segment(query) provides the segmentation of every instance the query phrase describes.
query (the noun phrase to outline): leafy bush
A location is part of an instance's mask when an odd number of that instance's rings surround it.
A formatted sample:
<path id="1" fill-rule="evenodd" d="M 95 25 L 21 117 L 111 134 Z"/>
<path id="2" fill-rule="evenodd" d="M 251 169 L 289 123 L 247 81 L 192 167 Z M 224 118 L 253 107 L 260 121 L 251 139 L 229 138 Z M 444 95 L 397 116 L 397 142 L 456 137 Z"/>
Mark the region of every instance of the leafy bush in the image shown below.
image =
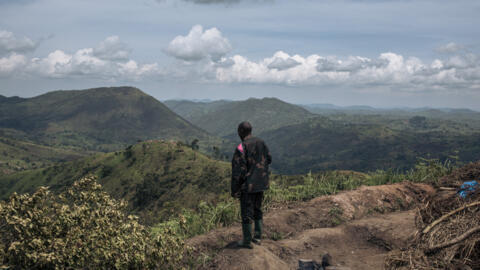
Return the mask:
<path id="1" fill-rule="evenodd" d="M 75 182 L 72 187 L 59 194 L 54 194 L 45 187 L 41 187 L 32 195 L 25 194 L 21 195 L 14 194 L 6 201 L 0 202 L 0 262 L 5 266 L 33 269 L 45 268 L 52 269 L 78 268 L 89 269 L 146 269 L 159 268 L 163 269 L 176 268 L 182 259 L 184 248 L 184 242 L 170 228 L 164 227 L 152 236 L 146 228 L 137 222 L 137 217 L 125 214 L 126 202 L 113 200 L 90 176 Z"/>

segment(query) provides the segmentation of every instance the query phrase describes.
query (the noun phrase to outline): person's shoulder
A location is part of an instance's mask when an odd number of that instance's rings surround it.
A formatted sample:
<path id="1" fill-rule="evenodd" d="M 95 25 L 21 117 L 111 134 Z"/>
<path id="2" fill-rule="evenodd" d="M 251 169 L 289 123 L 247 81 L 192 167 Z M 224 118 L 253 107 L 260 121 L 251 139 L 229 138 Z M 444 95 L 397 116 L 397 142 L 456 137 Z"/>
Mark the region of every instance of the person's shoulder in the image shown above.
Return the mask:
<path id="1" fill-rule="evenodd" d="M 265 143 L 264 140 L 258 137 L 252 137 L 251 139 L 256 143 L 263 143 L 264 144 Z"/>

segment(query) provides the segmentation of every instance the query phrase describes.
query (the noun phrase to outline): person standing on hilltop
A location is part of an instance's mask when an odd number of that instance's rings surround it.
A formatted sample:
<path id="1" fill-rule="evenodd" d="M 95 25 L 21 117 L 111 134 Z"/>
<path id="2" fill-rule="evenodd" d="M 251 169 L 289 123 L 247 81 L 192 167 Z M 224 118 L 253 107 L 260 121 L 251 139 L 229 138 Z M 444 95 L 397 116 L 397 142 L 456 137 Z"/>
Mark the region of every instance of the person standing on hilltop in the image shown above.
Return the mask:
<path id="1" fill-rule="evenodd" d="M 242 141 L 235 149 L 232 162 L 231 196 L 240 199 L 242 224 L 243 240 L 238 242 L 238 246 L 246 248 L 253 248 L 251 242 L 260 244 L 262 233 L 262 220 L 263 214 L 261 210 L 264 192 L 269 188 L 269 165 L 273 161 L 268 148 L 263 140 L 252 136 L 252 125 L 248 122 L 244 121 L 238 125 L 238 134 Z M 252 220 L 255 225 L 253 239 L 252 238 Z"/>

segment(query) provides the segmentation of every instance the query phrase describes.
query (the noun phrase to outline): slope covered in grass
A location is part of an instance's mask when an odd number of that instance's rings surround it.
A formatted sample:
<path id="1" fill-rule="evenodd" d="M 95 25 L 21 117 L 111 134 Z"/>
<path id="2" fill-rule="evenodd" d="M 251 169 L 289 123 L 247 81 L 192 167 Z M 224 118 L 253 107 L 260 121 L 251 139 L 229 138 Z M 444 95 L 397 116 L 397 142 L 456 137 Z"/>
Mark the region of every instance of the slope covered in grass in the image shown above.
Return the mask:
<path id="1" fill-rule="evenodd" d="M 148 141 L 133 145 L 121 151 L 95 155 L 71 162 L 61 163 L 49 168 L 25 171 L 9 175 L 0 175 L 0 194 L 4 199 L 14 192 L 22 193 L 32 192 L 39 186 L 50 186 L 54 190 L 60 190 L 70 185 L 76 180 L 88 175 L 95 175 L 106 191 L 116 198 L 122 198 L 128 201 L 130 210 L 140 215 L 144 221 L 148 223 L 165 219 L 183 208 L 194 208 L 200 200 L 208 202 L 213 202 L 218 199 L 218 195 L 228 192 L 229 188 L 230 167 L 228 163 L 214 160 L 180 143 L 161 141 Z"/>
<path id="2" fill-rule="evenodd" d="M 85 151 L 79 151 L 79 149 L 67 148 L 60 148 L 52 147 L 36 144 L 32 142 L 19 140 L 6 137 L 0 136 L 0 174 L 8 174 L 27 169 L 33 169 L 47 167 L 59 162 L 68 161 L 76 159 L 87 155 L 89 153 Z"/>

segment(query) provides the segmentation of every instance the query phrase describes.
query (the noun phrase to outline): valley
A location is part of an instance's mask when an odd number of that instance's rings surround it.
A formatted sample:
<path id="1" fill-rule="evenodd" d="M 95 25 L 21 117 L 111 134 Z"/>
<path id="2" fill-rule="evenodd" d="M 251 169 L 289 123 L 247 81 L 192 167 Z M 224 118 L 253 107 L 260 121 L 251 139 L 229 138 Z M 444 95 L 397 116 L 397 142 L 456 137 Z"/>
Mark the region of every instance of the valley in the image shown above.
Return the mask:
<path id="1" fill-rule="evenodd" d="M 38 194 L 45 185 L 52 194 L 64 194 L 81 179 L 93 179 L 108 196 L 124 205 L 125 214 L 133 215 L 156 237 L 177 237 L 194 249 L 194 255 L 180 263 L 195 268 L 224 268 L 233 263 L 240 269 L 261 269 L 251 263 L 263 265 L 263 269 L 292 269 L 300 256 L 320 260 L 319 254 L 327 252 L 334 256 L 336 265 L 345 269 L 379 268 L 389 256 L 389 251 L 394 248 L 406 248 L 416 228 L 414 208 L 435 195 L 439 179 L 458 167 L 480 159 L 480 131 L 476 112 L 453 110 L 436 114 L 429 110 L 393 112 L 367 108 L 341 109 L 326 112 L 285 102 L 274 98 L 252 99 L 241 101 L 167 101 L 163 103 L 135 88 L 121 87 L 51 92 L 34 98 L 2 97 L 0 101 L 0 199 L 13 205 L 17 194 Z M 244 265 L 240 258 L 249 254 L 245 249 L 237 259 L 237 250 L 229 245 L 240 233 L 238 226 L 240 211 L 238 202 L 230 197 L 231 153 L 239 141 L 235 126 L 242 120 L 250 121 L 254 127 L 254 134 L 265 140 L 271 151 L 273 158 L 270 190 L 265 194 L 266 224 L 266 239 L 263 245 L 255 248 L 256 258 Z M 352 252 L 361 251 L 343 258 L 344 252 L 331 243 L 353 242 Z M 401 220 L 403 228 L 396 233 L 402 236 L 391 238 L 387 232 L 397 229 L 390 220 Z"/>

